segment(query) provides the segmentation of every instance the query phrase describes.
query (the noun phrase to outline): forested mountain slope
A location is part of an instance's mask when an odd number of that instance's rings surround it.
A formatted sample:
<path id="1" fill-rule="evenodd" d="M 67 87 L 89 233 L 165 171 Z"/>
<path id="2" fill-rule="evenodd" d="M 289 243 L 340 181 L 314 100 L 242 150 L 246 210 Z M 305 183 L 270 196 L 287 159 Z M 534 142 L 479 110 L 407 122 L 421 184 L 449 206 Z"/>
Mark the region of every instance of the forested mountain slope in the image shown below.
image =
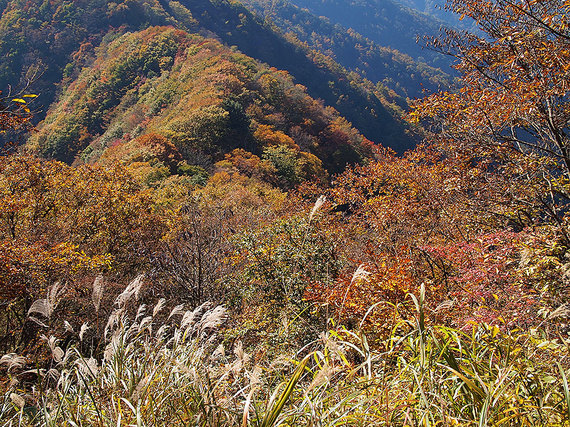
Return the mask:
<path id="1" fill-rule="evenodd" d="M 418 37 L 438 35 L 444 23 L 429 15 L 421 13 L 389 0 L 294 0 L 293 3 L 302 8 L 306 8 L 313 14 L 326 17 L 332 22 L 354 30 L 363 36 L 382 46 L 390 47 L 410 56 L 414 59 L 448 71 L 450 64 L 449 58 L 424 48 L 422 43 L 417 43 Z"/>
<path id="2" fill-rule="evenodd" d="M 395 91 L 401 96 L 414 98 L 450 85 L 451 77 L 439 69 L 415 60 L 410 56 L 395 49 L 380 45 L 354 31 L 333 23 L 329 19 L 317 16 L 287 1 L 276 1 L 269 3 L 262 0 L 243 0 L 246 4 L 273 22 L 284 32 L 290 40 L 297 40 L 314 50 L 333 59 L 343 66 L 375 83 L 381 83 L 379 89 L 384 86 Z"/>
<path id="3" fill-rule="evenodd" d="M 329 426 L 570 426 L 570 117 L 570 9 L 560 0 L 520 1 L 450 0 L 457 11 L 477 23 L 481 36 L 450 31 L 436 42 L 457 60 L 457 90 L 447 88 L 410 103 L 406 126 L 400 119 L 407 101 L 394 92 L 357 74 L 368 52 L 383 57 L 369 42 L 358 55 L 342 44 L 363 39 L 300 9 L 284 7 L 297 17 L 275 14 L 266 22 L 236 2 L 217 1 L 1 1 L 3 77 L 46 71 L 35 81 L 55 100 L 27 144 L 0 156 L 0 425 L 13 426 Z M 0 95 L 0 132 L 29 130 L 35 96 L 31 85 L 25 92 Z M 400 155 L 373 143 L 365 136 L 375 129 L 392 144 L 409 130 L 421 131 L 422 143 Z M 365 134 L 347 121 L 348 113 L 357 126 L 369 124 Z M 335 40 L 324 40 L 333 27 Z"/>
<path id="4" fill-rule="evenodd" d="M 290 73 L 296 82 L 305 86 L 309 95 L 336 109 L 369 139 L 401 151 L 413 146 L 417 140 L 406 131 L 407 127 L 400 118 L 401 109 L 406 103 L 393 93 L 380 86 L 376 87 L 349 73 L 329 58 L 319 54 L 301 43 L 289 40 L 238 3 L 203 0 L 188 2 L 145 0 L 132 0 L 108 3 L 97 0 L 24 2 L 19 0 L 7 1 L 0 22 L 0 53 L 6 58 L 0 69 L 0 86 L 4 88 L 18 80 L 33 82 L 32 90 L 40 94 L 39 101 L 45 108 L 54 101 L 59 89 L 78 76 L 82 69 L 91 65 L 95 48 L 101 43 L 129 31 L 141 30 L 154 25 L 169 25 L 182 30 L 216 38 L 249 56 Z"/>
<path id="5" fill-rule="evenodd" d="M 30 147 L 45 157 L 72 161 L 95 162 L 101 157 L 132 161 L 152 161 L 176 174 L 182 161 L 207 169 L 234 149 L 240 148 L 262 157 L 277 168 L 276 175 L 288 185 L 309 177 L 324 178 L 323 166 L 331 172 L 340 172 L 347 163 L 357 163 L 371 156 L 371 142 L 362 136 L 332 108 L 327 108 L 307 95 L 304 87 L 295 84 L 286 72 L 267 67 L 240 53 L 235 52 L 216 41 L 169 27 L 151 27 L 142 31 L 122 35 L 96 49 L 94 63 L 81 71 L 79 75 L 64 91 L 59 102 L 50 110 L 44 123 L 31 139 Z M 291 172 L 285 172 L 285 161 L 290 162 Z"/>

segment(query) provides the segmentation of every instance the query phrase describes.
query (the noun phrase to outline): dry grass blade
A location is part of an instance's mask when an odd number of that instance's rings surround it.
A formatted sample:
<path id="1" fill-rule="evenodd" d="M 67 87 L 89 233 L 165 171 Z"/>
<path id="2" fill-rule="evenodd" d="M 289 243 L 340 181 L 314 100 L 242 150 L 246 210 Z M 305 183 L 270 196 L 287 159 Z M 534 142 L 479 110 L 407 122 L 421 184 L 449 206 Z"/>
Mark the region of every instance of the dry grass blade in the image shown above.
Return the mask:
<path id="1" fill-rule="evenodd" d="M 556 318 L 569 317 L 570 315 L 570 304 L 567 303 L 560 306 L 548 315 L 548 319 L 551 320 Z"/>
<path id="2" fill-rule="evenodd" d="M 7 366 L 9 372 L 15 369 L 20 369 L 24 367 L 27 363 L 27 359 L 23 356 L 18 355 L 15 353 L 11 353 L 5 355 L 0 358 L 0 366 Z"/>
<path id="3" fill-rule="evenodd" d="M 104 287 L 105 289 L 103 278 L 102 276 L 98 276 L 95 280 L 93 284 L 92 293 L 92 300 L 96 313 L 98 313 L 99 312 L 103 294 L 104 292 Z"/>
<path id="4" fill-rule="evenodd" d="M 124 308 L 127 304 L 133 297 L 138 300 L 140 293 L 140 291 L 144 283 L 143 278 L 144 280 L 145 274 L 140 274 L 131 282 L 127 286 L 120 295 L 116 298 L 115 303 L 119 308 Z"/>
<path id="5" fill-rule="evenodd" d="M 46 299 L 39 299 L 33 302 L 28 310 L 27 315 L 29 316 L 33 313 L 39 314 L 45 317 L 49 320 L 52 316 L 59 302 L 61 296 L 65 290 L 65 286 L 61 282 L 57 282 L 48 290 Z"/>
<path id="6" fill-rule="evenodd" d="M 290 379 L 286 385 L 285 389 L 278 400 L 273 404 L 273 398 L 269 403 L 269 407 L 263 420 L 262 419 L 261 427 L 270 427 L 274 425 L 288 400 L 292 394 L 295 387 L 300 378 L 311 355 L 308 355 L 301 361 Z"/>
<path id="7" fill-rule="evenodd" d="M 564 399 L 565 399 L 567 415 L 569 420 L 570 420 L 570 388 L 568 383 L 567 376 L 565 372 L 563 367 L 559 364 L 558 363 L 558 368 L 562 378 L 563 386 Z"/>
<path id="8" fill-rule="evenodd" d="M 310 213 L 309 218 L 309 222 L 311 222 L 314 216 L 326 201 L 326 197 L 323 195 L 321 195 L 316 201 Z"/>

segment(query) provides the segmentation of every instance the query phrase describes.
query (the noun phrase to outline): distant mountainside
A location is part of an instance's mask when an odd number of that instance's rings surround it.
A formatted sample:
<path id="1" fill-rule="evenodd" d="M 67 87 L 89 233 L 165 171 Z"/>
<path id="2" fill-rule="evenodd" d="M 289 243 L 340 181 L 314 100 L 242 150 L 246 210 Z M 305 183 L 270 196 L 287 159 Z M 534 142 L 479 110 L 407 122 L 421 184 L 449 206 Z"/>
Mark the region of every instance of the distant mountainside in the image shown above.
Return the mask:
<path id="1" fill-rule="evenodd" d="M 312 49 L 335 60 L 341 65 L 349 70 L 357 73 L 374 83 L 379 83 L 402 96 L 414 98 L 423 96 L 425 91 L 432 92 L 442 87 L 448 87 L 451 83 L 451 77 L 439 69 L 415 60 L 408 55 L 392 48 L 381 46 L 351 29 L 347 29 L 338 24 L 333 24 L 328 19 L 311 14 L 307 9 L 302 9 L 287 1 L 274 1 L 270 3 L 264 0 L 243 0 L 244 3 L 276 24 L 287 36 L 291 40 L 300 42 Z"/>
<path id="2" fill-rule="evenodd" d="M 335 108 L 370 140 L 390 147 L 401 152 L 413 146 L 417 141 L 406 132 L 408 126 L 400 120 L 401 108 L 406 101 L 384 91 L 380 91 L 363 83 L 359 75 L 351 74 L 329 58 L 321 56 L 306 46 L 287 39 L 272 26 L 257 17 L 240 3 L 223 0 L 218 1 L 202 0 L 183 0 L 181 4 L 187 6 L 201 27 L 212 33 L 229 46 L 235 46 L 245 54 L 279 69 L 287 71 L 295 78 L 296 82 L 306 86 L 309 96 L 323 100 L 325 104 Z"/>
<path id="3" fill-rule="evenodd" d="M 64 77 L 68 78 L 74 66 L 80 67 L 89 64 L 79 64 L 77 58 L 87 58 L 82 53 L 93 50 L 110 30 L 125 32 L 142 29 L 150 25 L 178 25 L 177 21 L 167 14 L 157 1 L 137 1 L 109 2 L 102 0 L 79 0 L 75 1 L 61 0 L 50 1 L 38 0 L 10 0 L 3 2 L 2 15 L 0 19 L 0 53 L 3 59 L 0 65 L 0 90 L 6 90 L 10 85 L 19 86 L 32 82 L 31 90 L 40 95 L 39 100 L 43 106 L 48 106 L 55 100 L 59 85 Z"/>
<path id="4" fill-rule="evenodd" d="M 445 0 L 394 0 L 398 3 L 430 16 L 432 16 L 452 27 L 477 32 L 477 29 L 475 24 L 470 18 L 460 19 L 460 16 L 447 8 Z"/>
<path id="5" fill-rule="evenodd" d="M 408 55 L 417 61 L 448 71 L 451 64 L 449 58 L 424 48 L 421 43 L 417 44 L 416 39 L 425 35 L 432 36 L 437 35 L 444 23 L 431 16 L 411 9 L 403 5 L 390 0 L 292 0 L 292 3 L 300 7 L 305 8 L 313 14 L 328 18 L 331 22 L 350 28 L 379 45 L 391 48 Z"/>
<path id="6" fill-rule="evenodd" d="M 304 44 L 286 37 L 270 24 L 257 17 L 238 2 L 199 0 L 188 1 L 128 0 L 116 2 L 107 2 L 99 0 L 70 0 L 34 1 L 13 0 L 5 2 L 0 24 L 0 53 L 5 59 L 0 66 L 0 87 L 4 88 L 19 81 L 33 81 L 32 91 L 41 95 L 39 101 L 46 107 L 56 100 L 58 92 L 77 76 L 83 68 L 90 67 L 97 46 L 118 35 L 131 31 L 140 31 L 152 26 L 169 26 L 208 37 L 213 37 L 255 59 L 266 63 L 275 68 L 288 71 L 296 82 L 305 86 L 309 95 L 336 109 L 369 139 L 400 151 L 413 147 L 417 139 L 410 134 L 407 126 L 401 119 L 401 111 L 406 105 L 405 100 L 381 85 L 375 86 Z"/>
<path id="7" fill-rule="evenodd" d="M 329 172 L 341 172 L 346 164 L 360 162 L 372 156 L 372 143 L 365 138 L 335 111 L 308 96 L 303 86 L 295 85 L 288 73 L 267 67 L 240 53 L 235 52 L 216 41 L 169 27 L 150 27 L 145 30 L 116 36 L 96 49 L 91 66 L 83 68 L 76 79 L 67 86 L 58 102 L 50 110 L 39 131 L 32 136 L 29 147 L 43 156 L 73 162 L 107 161 L 113 158 L 156 168 L 156 173 L 165 168 L 171 173 L 196 173 L 196 166 L 208 171 L 216 161 L 226 160 L 240 168 L 239 162 L 257 162 L 259 167 L 248 166 L 249 173 L 265 173 L 286 186 L 310 177 L 321 179 Z"/>

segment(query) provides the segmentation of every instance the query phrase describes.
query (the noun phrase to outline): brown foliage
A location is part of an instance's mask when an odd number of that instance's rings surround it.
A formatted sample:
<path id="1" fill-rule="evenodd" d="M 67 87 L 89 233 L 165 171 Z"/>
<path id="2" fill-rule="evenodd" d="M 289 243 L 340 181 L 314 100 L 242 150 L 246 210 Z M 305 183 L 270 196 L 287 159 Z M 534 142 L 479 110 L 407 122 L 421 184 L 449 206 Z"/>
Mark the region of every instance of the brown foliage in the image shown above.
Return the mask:
<path id="1" fill-rule="evenodd" d="M 13 320 L 18 318 L 22 321 L 20 310 L 25 314 L 33 300 L 44 297 L 47 288 L 57 281 L 74 281 L 86 275 L 92 276 L 101 272 L 118 277 L 132 275 L 148 267 L 149 257 L 165 229 L 164 220 L 153 211 L 153 199 L 122 167 L 102 168 L 86 167 L 73 168 L 58 162 L 44 162 L 31 157 L 10 156 L 0 158 L 0 276 L 0 296 L 2 303 L 12 308 Z M 7 334 L 17 333 L 19 328 L 13 327 Z"/>
<path id="2" fill-rule="evenodd" d="M 507 191 L 515 192 L 514 186 L 534 187 L 534 201 L 525 198 L 523 204 L 537 204 L 541 212 L 529 222 L 545 218 L 559 223 L 561 231 L 568 242 L 564 214 L 569 198 L 568 185 L 570 177 L 570 136 L 568 126 L 570 118 L 570 105 L 568 101 L 570 74 L 570 33 L 568 29 L 568 7 L 561 2 L 550 0 L 523 2 L 504 0 L 490 2 L 452 0 L 449 5 L 452 9 L 475 20 L 485 36 L 467 35 L 449 30 L 444 38 L 432 42 L 435 47 L 457 58 L 457 68 L 461 74 L 461 86 L 457 92 L 440 92 L 418 102 L 411 116 L 411 120 L 432 119 L 442 131 L 432 137 L 449 156 L 462 156 L 469 161 L 483 162 L 509 178 L 504 181 Z"/>

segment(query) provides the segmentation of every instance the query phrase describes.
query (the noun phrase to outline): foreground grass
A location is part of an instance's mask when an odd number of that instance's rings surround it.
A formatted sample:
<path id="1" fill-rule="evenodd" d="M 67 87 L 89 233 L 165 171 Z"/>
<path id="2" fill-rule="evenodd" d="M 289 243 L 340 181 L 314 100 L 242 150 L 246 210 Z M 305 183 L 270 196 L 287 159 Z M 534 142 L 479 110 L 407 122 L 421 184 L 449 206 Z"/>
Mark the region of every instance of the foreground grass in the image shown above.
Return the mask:
<path id="1" fill-rule="evenodd" d="M 81 341 L 64 351 L 54 337 L 45 339 L 51 355 L 51 366 L 23 371 L 24 360 L 13 354 L 2 357 L 11 381 L 0 401 L 0 422 L 7 426 L 96 426 L 119 425 L 150 426 L 168 425 L 237 426 L 325 426 L 358 425 L 415 426 L 447 425 L 470 426 L 557 426 L 570 425 L 570 396 L 567 377 L 568 342 L 560 338 L 548 340 L 539 330 L 502 332 L 497 326 L 474 324 L 469 332 L 427 324 L 423 296 L 412 297 L 416 307 L 416 318 L 402 321 L 378 351 L 371 349 L 364 335 L 343 329 L 330 330 L 292 357 L 272 360 L 254 360 L 238 342 L 228 356 L 215 333 L 226 317 L 224 308 L 203 306 L 187 311 L 178 306 L 169 314 L 163 312 L 163 300 L 151 309 L 144 306 L 129 317 L 124 310 L 114 311 L 107 325 L 104 353 L 99 358 L 87 357 L 79 351 Z"/>

